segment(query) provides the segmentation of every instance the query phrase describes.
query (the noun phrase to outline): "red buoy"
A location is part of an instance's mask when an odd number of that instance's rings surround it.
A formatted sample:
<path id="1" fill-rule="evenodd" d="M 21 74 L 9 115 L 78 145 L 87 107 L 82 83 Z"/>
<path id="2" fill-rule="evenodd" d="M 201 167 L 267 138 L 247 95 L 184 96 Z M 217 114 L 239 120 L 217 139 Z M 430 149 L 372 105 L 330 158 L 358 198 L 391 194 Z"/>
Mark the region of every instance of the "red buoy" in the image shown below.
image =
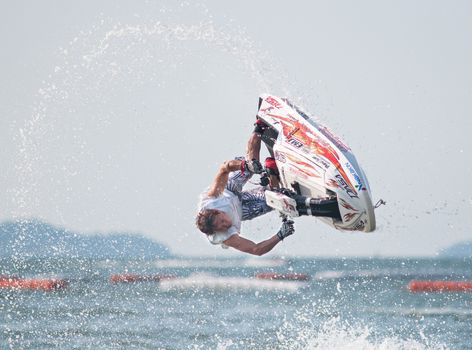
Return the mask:
<path id="1" fill-rule="evenodd" d="M 254 276 L 259 279 L 278 280 L 300 281 L 307 281 L 311 278 L 306 274 L 298 273 L 278 273 L 264 272 L 262 273 L 258 273 Z"/>
<path id="2" fill-rule="evenodd" d="M 148 275 L 128 274 L 112 274 L 109 279 L 110 283 L 129 283 L 144 282 L 151 281 L 158 282 L 164 279 L 169 279 L 173 278 L 173 276 L 165 275 L 157 274 L 159 275 Z"/>
<path id="3" fill-rule="evenodd" d="M 20 289 L 41 290 L 46 291 L 50 291 L 67 288 L 68 282 L 62 279 L 36 279 L 38 278 L 27 279 L 15 277 L 0 277 L 0 288 Z"/>
<path id="4" fill-rule="evenodd" d="M 412 280 L 408 285 L 408 289 L 412 292 L 461 292 L 472 291 L 472 281 L 439 281 L 417 280 Z"/>

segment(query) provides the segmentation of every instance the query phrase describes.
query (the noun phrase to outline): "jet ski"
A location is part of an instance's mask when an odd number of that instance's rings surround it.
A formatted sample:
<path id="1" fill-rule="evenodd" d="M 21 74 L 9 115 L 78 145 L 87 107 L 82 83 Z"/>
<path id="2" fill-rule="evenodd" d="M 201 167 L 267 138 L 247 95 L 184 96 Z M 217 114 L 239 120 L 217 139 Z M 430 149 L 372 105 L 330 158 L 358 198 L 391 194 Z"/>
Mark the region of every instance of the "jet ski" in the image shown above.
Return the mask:
<path id="1" fill-rule="evenodd" d="M 370 187 L 366 176 L 349 146 L 327 128 L 289 100 L 264 93 L 259 99 L 257 118 L 261 119 L 267 126 L 261 137 L 269 152 L 276 162 L 281 188 L 266 190 L 266 200 L 269 206 L 290 217 L 305 215 L 314 215 L 320 220 L 338 230 L 370 232 L 375 230 L 376 223 Z"/>

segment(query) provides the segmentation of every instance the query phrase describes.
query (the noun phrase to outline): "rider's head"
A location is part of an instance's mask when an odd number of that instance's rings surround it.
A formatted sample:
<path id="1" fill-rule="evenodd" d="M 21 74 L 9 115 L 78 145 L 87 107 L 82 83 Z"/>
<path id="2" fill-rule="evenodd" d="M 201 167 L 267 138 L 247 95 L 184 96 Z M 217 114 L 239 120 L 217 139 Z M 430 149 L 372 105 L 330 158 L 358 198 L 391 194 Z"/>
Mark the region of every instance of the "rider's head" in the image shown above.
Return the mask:
<path id="1" fill-rule="evenodd" d="M 224 212 L 216 209 L 203 209 L 198 215 L 196 219 L 196 225 L 200 231 L 208 235 L 216 232 L 228 230 L 232 224 L 231 218 Z"/>

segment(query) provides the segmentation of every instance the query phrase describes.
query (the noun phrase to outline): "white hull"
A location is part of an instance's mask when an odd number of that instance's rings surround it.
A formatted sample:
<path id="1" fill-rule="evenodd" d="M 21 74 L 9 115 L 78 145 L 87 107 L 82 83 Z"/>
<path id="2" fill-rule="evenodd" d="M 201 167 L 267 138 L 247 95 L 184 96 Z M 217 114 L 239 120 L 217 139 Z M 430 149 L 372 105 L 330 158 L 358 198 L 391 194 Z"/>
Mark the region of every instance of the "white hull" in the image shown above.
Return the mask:
<path id="1" fill-rule="evenodd" d="M 284 188 L 290 189 L 304 196 L 316 198 L 324 198 L 328 197 L 337 199 L 342 220 L 325 217 L 317 217 L 322 221 L 339 230 L 371 232 L 376 226 L 374 210 L 371 193 L 367 179 L 350 148 L 328 129 L 287 100 L 264 93 L 260 98 L 258 117 L 270 125 L 272 130 L 266 131 L 263 136 L 263 140 L 276 161 L 280 173 L 281 183 Z"/>

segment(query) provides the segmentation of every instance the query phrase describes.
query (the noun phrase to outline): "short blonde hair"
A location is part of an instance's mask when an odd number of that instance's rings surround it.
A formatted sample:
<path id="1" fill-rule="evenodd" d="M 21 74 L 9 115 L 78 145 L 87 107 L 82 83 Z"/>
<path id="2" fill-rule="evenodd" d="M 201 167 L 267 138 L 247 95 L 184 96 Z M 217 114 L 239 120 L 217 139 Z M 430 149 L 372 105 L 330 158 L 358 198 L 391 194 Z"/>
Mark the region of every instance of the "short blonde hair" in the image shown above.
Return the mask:
<path id="1" fill-rule="evenodd" d="M 214 232 L 214 220 L 215 216 L 219 214 L 221 212 L 219 210 L 213 209 L 204 209 L 198 213 L 196 220 L 196 225 L 200 231 L 208 235 L 213 234 Z"/>

